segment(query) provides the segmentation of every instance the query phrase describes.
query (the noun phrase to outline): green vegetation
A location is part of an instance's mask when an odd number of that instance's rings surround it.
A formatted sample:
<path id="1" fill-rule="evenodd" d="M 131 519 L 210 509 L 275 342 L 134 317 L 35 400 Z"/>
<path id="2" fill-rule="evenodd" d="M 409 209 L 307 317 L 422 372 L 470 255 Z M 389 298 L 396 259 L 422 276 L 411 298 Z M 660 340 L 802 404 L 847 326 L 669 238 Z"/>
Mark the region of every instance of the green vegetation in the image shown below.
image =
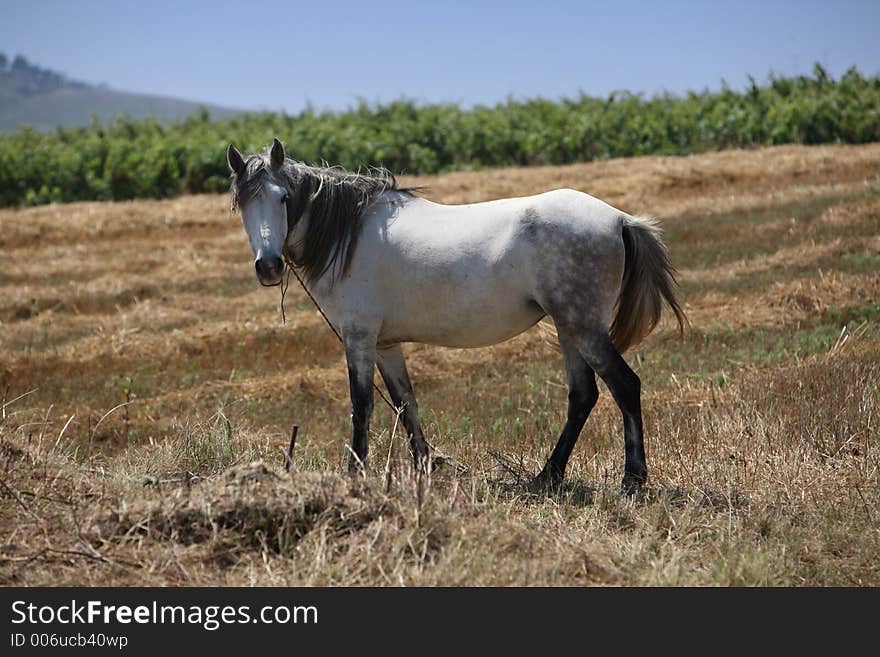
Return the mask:
<path id="1" fill-rule="evenodd" d="M 492 107 L 461 108 L 451 104 L 420 105 L 406 99 L 382 105 L 361 104 L 346 112 L 319 112 L 309 108 L 295 117 L 263 112 L 213 122 L 207 112 L 167 127 L 154 120 L 121 119 L 104 125 L 96 120 L 88 128 L 62 128 L 47 134 L 28 129 L 0 137 L 0 206 L 81 200 L 111 200 L 223 191 L 228 183 L 224 152 L 230 140 L 246 151 L 258 150 L 277 135 L 287 142 L 291 155 L 308 162 L 325 161 L 354 169 L 368 165 L 383 165 L 396 172 L 429 173 L 455 169 L 566 163 L 613 157 L 659 154 L 676 155 L 725 148 L 792 143 L 865 143 L 880 140 L 880 75 L 866 77 L 853 67 L 839 80 L 833 80 L 818 63 L 812 76 L 772 77 L 763 85 L 752 82 L 741 94 L 725 86 L 720 92 L 690 93 L 683 97 L 668 94 L 652 98 L 623 92 L 602 99 L 582 95 L 568 100 L 509 100 Z"/>

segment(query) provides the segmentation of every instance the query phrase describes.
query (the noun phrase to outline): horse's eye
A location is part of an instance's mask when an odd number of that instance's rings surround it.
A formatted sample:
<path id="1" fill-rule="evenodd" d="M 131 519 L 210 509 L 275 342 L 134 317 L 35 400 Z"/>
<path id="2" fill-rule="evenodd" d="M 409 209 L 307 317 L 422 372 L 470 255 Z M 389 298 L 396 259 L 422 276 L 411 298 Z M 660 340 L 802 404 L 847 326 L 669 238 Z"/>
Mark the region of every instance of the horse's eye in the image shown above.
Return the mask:
<path id="1" fill-rule="evenodd" d="M 289 197 L 286 193 L 281 199 L 281 204 L 283 205 L 287 203 L 289 198 Z"/>

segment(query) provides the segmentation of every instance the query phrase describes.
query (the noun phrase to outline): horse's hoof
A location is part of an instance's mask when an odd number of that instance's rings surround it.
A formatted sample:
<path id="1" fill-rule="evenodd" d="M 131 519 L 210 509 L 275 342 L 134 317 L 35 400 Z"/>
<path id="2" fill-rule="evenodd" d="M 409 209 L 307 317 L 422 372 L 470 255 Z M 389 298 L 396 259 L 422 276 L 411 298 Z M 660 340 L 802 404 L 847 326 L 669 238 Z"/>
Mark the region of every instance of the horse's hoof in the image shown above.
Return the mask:
<path id="1" fill-rule="evenodd" d="M 562 477 L 555 477 L 548 475 L 543 470 L 540 474 L 528 482 L 526 488 L 529 493 L 538 494 L 553 492 L 561 486 L 562 482 Z"/>
<path id="2" fill-rule="evenodd" d="M 641 474 L 626 472 L 623 478 L 621 486 L 621 495 L 628 497 L 634 497 L 642 490 L 647 478 L 647 474 Z"/>
<path id="3" fill-rule="evenodd" d="M 551 460 L 549 460 L 539 474 L 529 483 L 527 487 L 530 492 L 539 493 L 553 492 L 560 487 L 564 479 L 564 468 L 560 468 Z"/>

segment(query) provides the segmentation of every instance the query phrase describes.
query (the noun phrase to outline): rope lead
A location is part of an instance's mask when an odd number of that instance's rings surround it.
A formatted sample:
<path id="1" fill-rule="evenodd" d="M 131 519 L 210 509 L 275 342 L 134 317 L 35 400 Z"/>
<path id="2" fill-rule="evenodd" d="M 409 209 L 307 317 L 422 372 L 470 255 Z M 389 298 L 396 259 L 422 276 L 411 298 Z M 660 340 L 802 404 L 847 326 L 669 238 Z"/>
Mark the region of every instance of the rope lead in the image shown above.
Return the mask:
<path id="1" fill-rule="evenodd" d="M 287 273 L 286 282 L 281 286 L 281 307 L 283 323 L 286 323 L 286 315 L 284 307 L 284 301 L 289 282 L 290 274 L 293 274 L 306 294 L 339 341 L 344 346 L 343 340 L 341 336 L 310 292 L 302 279 L 296 271 L 291 262 L 285 255 L 284 259 L 287 266 Z M 397 416 L 403 411 L 397 408 L 384 394 L 373 380 L 373 387 L 382 399 Z"/>

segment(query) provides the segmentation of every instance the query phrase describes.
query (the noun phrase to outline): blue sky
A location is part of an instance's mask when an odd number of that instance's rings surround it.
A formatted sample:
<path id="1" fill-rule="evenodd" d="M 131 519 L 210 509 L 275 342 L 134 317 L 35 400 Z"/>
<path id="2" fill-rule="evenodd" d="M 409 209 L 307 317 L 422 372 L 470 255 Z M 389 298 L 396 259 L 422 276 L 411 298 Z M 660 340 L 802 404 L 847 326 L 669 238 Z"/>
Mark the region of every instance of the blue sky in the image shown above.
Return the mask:
<path id="1" fill-rule="evenodd" d="M 88 82 L 105 83 L 119 89 L 171 96 L 242 108 L 299 111 L 309 102 L 319 108 L 343 109 L 361 98 L 373 101 L 406 97 L 426 102 L 493 103 L 508 96 L 556 98 L 578 94 L 605 95 L 617 88 L 649 93 L 720 87 L 721 78 L 740 88 L 750 72 L 760 81 L 770 73 L 806 73 L 818 60 L 836 77 L 853 64 L 868 74 L 880 72 L 880 1 L 647 2 L 531 1 L 485 2 L 368 0 L 264 1 L 113 1 L 96 0 L 42 1 L 0 0 L 0 50 L 10 56 L 21 53 L 33 62 Z"/>

